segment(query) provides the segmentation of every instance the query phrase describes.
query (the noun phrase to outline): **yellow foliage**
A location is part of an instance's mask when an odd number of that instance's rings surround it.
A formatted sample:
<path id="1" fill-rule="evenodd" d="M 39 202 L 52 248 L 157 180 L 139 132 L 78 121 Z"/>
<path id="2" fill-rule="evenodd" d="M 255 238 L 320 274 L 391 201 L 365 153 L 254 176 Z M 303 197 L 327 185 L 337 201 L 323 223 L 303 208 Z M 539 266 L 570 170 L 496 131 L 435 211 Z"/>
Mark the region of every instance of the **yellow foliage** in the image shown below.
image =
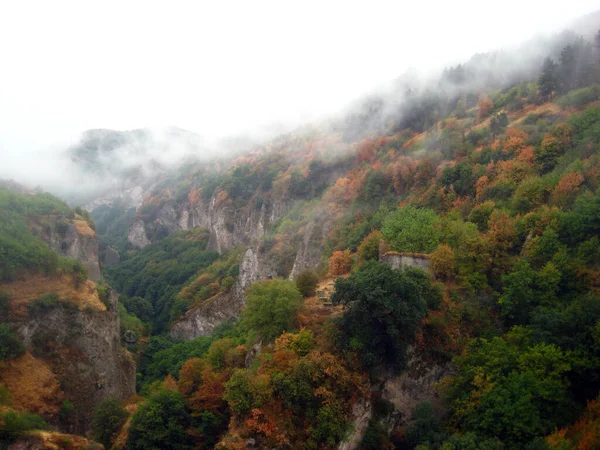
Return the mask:
<path id="1" fill-rule="evenodd" d="M 0 287 L 11 299 L 12 312 L 18 316 L 25 317 L 28 313 L 27 305 L 32 301 L 39 299 L 43 294 L 50 293 L 54 293 L 58 294 L 62 301 L 67 301 L 76 305 L 80 311 L 89 308 L 99 311 L 106 311 L 106 306 L 100 299 L 94 282 L 87 280 L 80 285 L 79 289 L 75 289 L 75 281 L 72 276 L 47 277 L 40 275 L 36 275 L 21 280 L 17 280 L 3 284 Z"/>

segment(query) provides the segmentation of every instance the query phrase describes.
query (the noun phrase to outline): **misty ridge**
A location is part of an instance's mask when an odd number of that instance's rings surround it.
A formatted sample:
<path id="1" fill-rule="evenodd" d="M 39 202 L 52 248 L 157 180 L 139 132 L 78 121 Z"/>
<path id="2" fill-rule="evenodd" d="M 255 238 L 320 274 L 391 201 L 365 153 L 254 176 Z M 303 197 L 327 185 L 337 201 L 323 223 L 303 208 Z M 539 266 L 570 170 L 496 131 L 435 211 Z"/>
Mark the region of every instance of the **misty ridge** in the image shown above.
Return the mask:
<path id="1" fill-rule="evenodd" d="M 498 91 L 525 81 L 538 79 L 543 62 L 547 57 L 558 62 L 563 47 L 570 45 L 577 46 L 582 44 L 580 39 L 593 41 L 597 25 L 600 21 L 600 10 L 577 21 L 565 30 L 549 36 L 537 36 L 513 48 L 492 51 L 474 55 L 466 62 L 425 74 L 411 70 L 365 97 L 359 99 L 346 109 L 344 117 L 335 123 L 334 128 L 343 131 L 346 139 L 350 141 L 371 135 L 397 132 L 409 127 L 421 133 L 458 107 L 469 108 L 476 106 L 480 99 L 480 93 Z M 535 90 L 531 91 L 532 96 L 536 94 Z"/>
<path id="2" fill-rule="evenodd" d="M 258 150 L 268 142 L 283 143 L 291 136 L 308 136 L 317 133 L 341 133 L 344 141 L 351 143 L 372 135 L 397 132 L 407 128 L 420 132 L 427 130 L 440 119 L 459 108 L 470 109 L 480 101 L 480 93 L 503 89 L 523 81 L 537 79 L 545 58 L 559 59 L 561 50 L 567 45 L 577 43 L 580 38 L 592 41 L 597 25 L 600 21 L 600 12 L 595 12 L 577 21 L 565 30 L 550 36 L 537 36 L 515 47 L 475 55 L 465 62 L 442 69 L 423 72 L 412 69 L 385 85 L 375 87 L 370 94 L 361 94 L 336 114 L 306 122 L 271 123 L 245 134 L 232 129 L 232 135 L 210 138 L 176 127 L 153 127 L 129 130 L 92 129 L 83 132 L 75 142 L 35 152 L 25 153 L 22 161 L 11 161 L 0 175 L 31 186 L 38 186 L 64 198 L 73 205 L 84 205 L 92 209 L 100 204 L 125 197 L 132 207 L 142 202 L 142 194 L 181 169 L 198 164 L 212 164 L 217 171 L 221 162 L 238 155 Z"/>

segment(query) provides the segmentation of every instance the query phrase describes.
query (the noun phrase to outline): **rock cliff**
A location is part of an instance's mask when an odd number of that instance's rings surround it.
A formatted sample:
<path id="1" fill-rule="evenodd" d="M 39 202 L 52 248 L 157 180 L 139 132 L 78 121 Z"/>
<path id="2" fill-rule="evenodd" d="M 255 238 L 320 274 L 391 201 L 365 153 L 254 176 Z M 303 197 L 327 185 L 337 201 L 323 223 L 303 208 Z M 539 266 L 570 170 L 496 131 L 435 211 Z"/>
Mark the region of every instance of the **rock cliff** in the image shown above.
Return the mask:
<path id="1" fill-rule="evenodd" d="M 381 391 L 382 398 L 391 402 L 399 416 L 399 425 L 406 425 L 412 419 L 412 410 L 421 402 L 431 402 L 433 414 L 439 418 L 445 413 L 446 409 L 444 401 L 435 390 L 435 385 L 444 377 L 453 375 L 455 370 L 451 363 L 439 364 L 424 360 L 418 353 L 413 346 L 409 346 L 407 368 L 399 375 L 390 375 L 384 378 Z"/>
<path id="2" fill-rule="evenodd" d="M 83 434 L 89 431 L 92 414 L 97 405 L 107 398 L 114 397 L 122 400 L 135 394 L 135 364 L 130 354 L 121 346 L 119 320 L 117 312 L 118 295 L 111 290 L 104 310 L 91 307 L 77 308 L 64 303 L 45 308 L 38 308 L 26 316 L 17 318 L 13 325 L 17 333 L 30 352 L 48 365 L 58 380 L 66 398 L 72 402 L 77 413 L 72 428 L 68 431 Z"/>
<path id="3" fill-rule="evenodd" d="M 289 276 L 290 280 L 295 279 L 303 270 L 312 269 L 318 266 L 321 261 L 322 251 L 321 242 L 323 241 L 325 233 L 321 224 L 316 222 L 310 222 L 307 226 L 297 253 L 292 270 Z"/>
<path id="4" fill-rule="evenodd" d="M 134 245 L 138 247 L 143 248 L 151 242 L 147 238 L 143 220 L 136 217 L 130 226 L 128 236 L 128 240 Z"/>
<path id="5" fill-rule="evenodd" d="M 372 410 L 370 402 L 365 400 L 356 402 L 353 408 L 353 416 L 354 418 L 352 432 L 344 441 L 339 444 L 338 450 L 354 450 L 358 449 L 367 429 L 372 416 Z"/>
<path id="6" fill-rule="evenodd" d="M 51 249 L 64 256 L 78 260 L 85 266 L 88 272 L 88 278 L 93 281 L 97 281 L 102 279 L 102 275 L 99 264 L 99 243 L 94 230 L 93 231 L 85 220 L 77 220 L 67 221 L 63 219 L 58 219 L 54 230 L 47 235 L 43 236 Z"/>
<path id="7" fill-rule="evenodd" d="M 175 339 L 189 340 L 199 336 L 203 336 L 211 334 L 215 327 L 228 320 L 239 316 L 246 302 L 245 290 L 254 282 L 261 279 L 272 277 L 277 271 L 260 259 L 259 253 L 254 248 L 247 248 L 239 268 L 239 275 L 236 282 L 232 288 L 209 299 L 192 309 L 182 318 L 173 324 L 169 333 Z"/>
<path id="8" fill-rule="evenodd" d="M 160 228 L 164 233 L 169 234 L 179 230 L 185 230 L 202 226 L 210 231 L 209 249 L 222 253 L 227 250 L 241 244 L 248 244 L 263 237 L 275 221 L 286 213 L 290 206 L 287 202 L 279 200 L 265 200 L 259 209 L 250 204 L 240 208 L 236 207 L 229 202 L 218 203 L 217 196 L 213 196 L 209 201 L 193 204 L 186 202 L 180 204 L 170 201 L 163 205 L 152 220 L 145 219 L 142 215 L 136 217 L 130 226 L 128 240 L 134 245 L 142 248 L 150 243 L 153 237 Z"/>

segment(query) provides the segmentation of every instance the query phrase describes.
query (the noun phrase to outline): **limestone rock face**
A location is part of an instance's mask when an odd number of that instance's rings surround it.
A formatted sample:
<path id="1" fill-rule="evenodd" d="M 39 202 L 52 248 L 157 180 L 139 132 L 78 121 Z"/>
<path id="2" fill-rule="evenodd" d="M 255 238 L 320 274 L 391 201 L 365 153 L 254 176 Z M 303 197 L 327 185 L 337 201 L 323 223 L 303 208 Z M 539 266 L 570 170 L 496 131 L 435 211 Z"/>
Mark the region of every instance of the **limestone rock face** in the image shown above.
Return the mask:
<path id="1" fill-rule="evenodd" d="M 311 222 L 307 227 L 297 253 L 292 270 L 289 276 L 289 280 L 293 280 L 303 271 L 309 269 L 313 269 L 317 267 L 321 261 L 321 257 L 322 249 L 320 244 L 324 237 L 323 228 L 319 223 Z"/>
<path id="2" fill-rule="evenodd" d="M 221 204 L 217 202 L 217 197 L 213 196 L 207 203 L 201 202 L 197 204 L 168 202 L 159 209 L 156 219 L 151 223 L 144 223 L 143 218 L 137 217 L 130 226 L 128 239 L 132 244 L 142 248 L 150 243 L 150 238 L 159 226 L 170 234 L 180 230 L 185 230 L 198 227 L 206 227 L 210 233 L 208 248 L 222 253 L 241 244 L 248 244 L 258 239 L 262 238 L 276 220 L 286 213 L 289 207 L 287 202 L 278 200 L 266 201 L 258 208 L 254 208 L 252 203 L 240 209 L 226 202 Z"/>
<path id="3" fill-rule="evenodd" d="M 99 244 L 95 233 L 84 220 L 75 220 L 65 225 L 66 230 L 62 233 L 52 232 L 46 239 L 51 249 L 64 256 L 78 260 L 85 266 L 88 272 L 88 278 L 95 282 L 102 279 L 102 275 L 99 264 Z"/>
<path id="4" fill-rule="evenodd" d="M 105 266 L 116 265 L 120 263 L 120 256 L 117 250 L 116 250 L 111 247 L 107 247 L 104 252 L 103 257 L 103 261 L 102 261 Z"/>
<path id="5" fill-rule="evenodd" d="M 452 375 L 456 372 L 452 363 L 437 364 L 424 361 L 411 345 L 408 350 L 408 362 L 407 369 L 399 375 L 386 377 L 383 384 L 382 397 L 394 404 L 396 410 L 400 415 L 400 424 L 405 424 L 410 421 L 413 409 L 420 403 L 425 401 L 431 403 L 434 415 L 441 417 L 446 410 L 444 401 L 435 390 L 435 386 L 443 377 Z"/>
<path id="6" fill-rule="evenodd" d="M 343 442 L 338 445 L 338 450 L 355 450 L 359 448 L 372 416 L 372 409 L 369 401 L 358 401 L 353 408 L 353 416 L 354 418 L 352 432 Z"/>
<path id="7" fill-rule="evenodd" d="M 134 360 L 127 350 L 122 347 L 120 341 L 120 327 L 117 309 L 118 296 L 114 291 L 110 291 L 106 312 L 88 308 L 82 310 L 61 304 L 54 307 L 41 310 L 20 319 L 14 324 L 17 333 L 27 348 L 47 362 L 60 381 L 62 389 L 74 405 L 78 415 L 75 419 L 74 432 L 84 435 L 89 429 L 93 412 L 104 399 L 112 397 L 125 399 L 135 394 L 136 369 Z"/>
<path id="8" fill-rule="evenodd" d="M 143 220 L 136 217 L 133 222 L 130 226 L 128 236 L 128 240 L 134 245 L 143 248 L 151 242 L 147 238 Z"/>
<path id="9" fill-rule="evenodd" d="M 211 334 L 215 327 L 228 320 L 239 316 L 246 302 L 245 290 L 255 281 L 273 276 L 275 270 L 267 265 L 260 259 L 259 254 L 254 248 L 248 248 L 245 253 L 239 268 L 239 275 L 237 281 L 231 289 L 207 300 L 187 313 L 185 317 L 174 323 L 171 328 L 170 334 L 173 338 L 187 340 Z"/>

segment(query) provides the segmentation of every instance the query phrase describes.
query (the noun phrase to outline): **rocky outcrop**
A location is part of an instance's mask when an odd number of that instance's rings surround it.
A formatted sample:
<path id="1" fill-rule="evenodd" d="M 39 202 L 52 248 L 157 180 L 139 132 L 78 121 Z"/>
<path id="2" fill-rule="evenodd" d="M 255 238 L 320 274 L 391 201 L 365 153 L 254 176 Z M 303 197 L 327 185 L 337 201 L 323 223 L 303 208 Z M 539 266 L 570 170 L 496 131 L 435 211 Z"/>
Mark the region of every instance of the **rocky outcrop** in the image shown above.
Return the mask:
<path id="1" fill-rule="evenodd" d="M 163 228 L 169 234 L 181 230 L 185 230 L 198 227 L 206 227 L 210 233 L 208 248 L 222 253 L 239 245 L 248 244 L 263 237 L 277 219 L 283 216 L 289 207 L 287 202 L 276 200 L 265 200 L 260 208 L 254 208 L 254 202 L 250 202 L 247 206 L 240 208 L 233 205 L 229 202 L 217 202 L 217 196 L 213 196 L 208 202 L 200 202 L 196 204 L 185 203 L 178 205 L 173 202 L 168 202 L 160 208 L 153 220 L 146 223 L 142 217 L 137 217 L 130 226 L 128 240 L 134 245 L 142 248 L 150 243 L 150 239 L 159 227 Z"/>
<path id="2" fill-rule="evenodd" d="M 401 270 L 407 267 L 419 268 L 431 274 L 430 263 L 430 259 L 428 255 L 420 254 L 406 253 L 388 252 L 380 256 L 380 260 L 387 263 L 395 270 Z"/>
<path id="3" fill-rule="evenodd" d="M 104 251 L 102 255 L 102 262 L 105 266 L 116 265 L 120 263 L 120 255 L 118 251 L 109 246 Z"/>
<path id="4" fill-rule="evenodd" d="M 389 376 L 384 379 L 382 391 L 382 398 L 393 403 L 400 420 L 399 424 L 403 425 L 410 421 L 413 409 L 421 402 L 431 402 L 433 412 L 439 419 L 446 411 L 444 400 L 435 390 L 435 385 L 444 377 L 454 375 L 454 367 L 451 363 L 439 364 L 425 361 L 411 345 L 408 351 L 408 358 L 407 369 L 402 374 L 395 376 Z"/>
<path id="5" fill-rule="evenodd" d="M 91 201 L 85 205 L 85 210 L 92 211 L 100 206 L 112 204 L 116 202 L 120 202 L 127 207 L 137 207 L 142 204 L 143 199 L 148 192 L 153 188 L 155 183 L 137 179 L 126 179 L 121 182 L 117 181 L 113 182 L 109 190 L 99 194 Z"/>
<path id="6" fill-rule="evenodd" d="M 256 249 L 248 248 L 245 253 L 239 267 L 239 277 L 232 288 L 209 299 L 192 309 L 181 319 L 173 324 L 169 333 L 175 339 L 189 340 L 199 336 L 203 336 L 211 334 L 215 327 L 228 320 L 239 316 L 246 302 L 245 290 L 254 282 L 261 279 L 273 277 L 276 271 L 262 262 Z"/>
<path id="7" fill-rule="evenodd" d="M 143 248 L 151 242 L 147 239 L 144 221 L 140 218 L 136 217 L 130 226 L 128 234 L 128 241 L 134 245 L 138 247 Z"/>
<path id="8" fill-rule="evenodd" d="M 307 226 L 296 256 L 292 270 L 289 276 L 290 281 L 294 279 L 303 271 L 309 269 L 315 269 L 321 261 L 321 256 L 322 250 L 321 243 L 323 240 L 323 230 L 321 225 L 315 222 L 310 222 Z"/>
<path id="9" fill-rule="evenodd" d="M 50 248 L 60 254 L 80 261 L 86 267 L 88 274 L 88 278 L 94 282 L 102 279 L 102 275 L 99 264 L 99 243 L 95 233 L 86 221 L 82 220 L 74 220 L 70 223 L 62 219 L 57 222 L 57 231 L 52 232 L 46 239 Z"/>
<path id="10" fill-rule="evenodd" d="M 103 311 L 92 308 L 77 309 L 64 303 L 51 307 L 39 309 L 25 317 L 19 319 L 14 325 L 16 331 L 22 341 L 33 354 L 45 360 L 59 380 L 66 397 L 74 404 L 77 415 L 72 432 L 83 434 L 89 430 L 92 414 L 96 407 L 106 398 L 124 399 L 135 394 L 135 384 L 136 370 L 133 358 L 121 345 L 119 320 L 117 312 L 118 295 L 111 290 L 107 303 L 107 310 Z"/>
<path id="11" fill-rule="evenodd" d="M 356 403 L 353 408 L 353 417 L 354 417 L 351 434 L 338 446 L 338 450 L 353 450 L 358 449 L 367 429 L 367 428 L 372 417 L 372 410 L 370 402 L 367 399 Z"/>
<path id="12" fill-rule="evenodd" d="M 206 336 L 211 334 L 216 327 L 230 319 L 238 317 L 244 305 L 244 299 L 235 295 L 233 290 L 221 293 L 205 301 L 197 307 L 191 310 L 181 319 L 173 324 L 170 330 L 170 336 L 176 339 L 189 340 L 199 336 Z"/>

